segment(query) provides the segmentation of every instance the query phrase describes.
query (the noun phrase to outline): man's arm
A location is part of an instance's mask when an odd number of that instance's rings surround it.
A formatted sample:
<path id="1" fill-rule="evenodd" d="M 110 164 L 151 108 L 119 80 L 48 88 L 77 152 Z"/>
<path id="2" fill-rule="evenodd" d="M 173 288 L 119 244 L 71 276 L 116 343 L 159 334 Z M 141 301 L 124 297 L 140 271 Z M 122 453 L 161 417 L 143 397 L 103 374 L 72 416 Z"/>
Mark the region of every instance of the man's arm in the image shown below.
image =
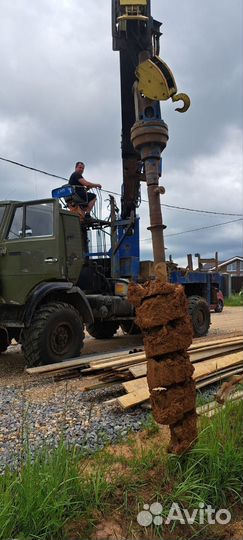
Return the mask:
<path id="1" fill-rule="evenodd" d="M 92 188 L 96 188 L 100 189 L 102 188 L 101 184 L 95 183 L 93 183 L 89 181 L 84 178 L 80 178 L 79 180 L 80 184 L 87 188 L 88 189 Z"/>

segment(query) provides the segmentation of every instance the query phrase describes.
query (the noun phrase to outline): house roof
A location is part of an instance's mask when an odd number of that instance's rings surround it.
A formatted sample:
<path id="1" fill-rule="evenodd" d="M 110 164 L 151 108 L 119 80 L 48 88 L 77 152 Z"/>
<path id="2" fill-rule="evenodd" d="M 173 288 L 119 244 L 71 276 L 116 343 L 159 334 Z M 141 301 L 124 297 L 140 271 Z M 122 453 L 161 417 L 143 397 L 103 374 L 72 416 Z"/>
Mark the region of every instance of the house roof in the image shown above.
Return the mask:
<path id="1" fill-rule="evenodd" d="M 236 256 L 232 258 L 225 261 L 223 261 L 218 264 L 218 267 L 221 267 L 234 262 L 238 260 L 241 261 L 243 261 L 243 257 L 240 256 Z M 214 267 L 211 269 L 215 269 L 215 265 Z"/>

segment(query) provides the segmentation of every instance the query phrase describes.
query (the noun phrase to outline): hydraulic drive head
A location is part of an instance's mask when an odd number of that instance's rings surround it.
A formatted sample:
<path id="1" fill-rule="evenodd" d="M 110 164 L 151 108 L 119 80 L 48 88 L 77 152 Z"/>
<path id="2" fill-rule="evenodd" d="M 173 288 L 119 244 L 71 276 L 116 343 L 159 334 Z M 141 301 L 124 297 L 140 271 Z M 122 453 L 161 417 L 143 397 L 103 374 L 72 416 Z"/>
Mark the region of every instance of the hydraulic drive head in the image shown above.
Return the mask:
<path id="1" fill-rule="evenodd" d="M 172 72 L 166 63 L 158 56 L 154 56 L 139 64 L 136 70 L 136 75 L 138 79 L 138 91 L 145 96 L 152 100 L 165 101 L 172 97 L 172 101 L 177 101 L 182 100 L 184 104 L 182 108 L 175 108 L 179 112 L 186 112 L 190 106 L 190 99 L 188 95 L 183 93 L 177 94 L 177 86 Z"/>

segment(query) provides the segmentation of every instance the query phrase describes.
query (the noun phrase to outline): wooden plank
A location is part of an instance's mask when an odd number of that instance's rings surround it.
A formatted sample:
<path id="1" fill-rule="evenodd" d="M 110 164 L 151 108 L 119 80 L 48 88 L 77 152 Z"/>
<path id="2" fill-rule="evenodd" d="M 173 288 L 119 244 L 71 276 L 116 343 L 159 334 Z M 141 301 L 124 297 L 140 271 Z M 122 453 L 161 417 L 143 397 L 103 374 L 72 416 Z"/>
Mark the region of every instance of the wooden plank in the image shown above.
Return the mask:
<path id="1" fill-rule="evenodd" d="M 137 363 L 141 363 L 141 360 L 144 359 L 144 355 L 139 357 L 135 358 L 131 354 L 131 359 L 130 357 L 126 357 L 119 360 L 115 360 L 112 364 L 102 363 L 104 364 L 97 364 L 93 366 L 91 363 L 91 367 L 81 371 L 84 373 L 88 373 L 92 371 L 96 371 L 109 369 L 123 366 L 123 367 L 131 365 Z"/>
<path id="2" fill-rule="evenodd" d="M 219 356 L 219 353 L 223 355 L 232 351 L 238 350 L 241 346 L 241 344 L 236 344 L 220 347 L 220 349 L 216 347 L 212 349 L 210 348 L 205 350 L 199 351 L 195 350 L 191 351 L 190 355 L 190 359 L 192 363 L 198 362 L 205 358 L 210 358 L 214 356 Z M 147 360 L 137 365 L 133 365 L 128 368 L 129 372 L 133 375 L 134 378 L 144 377 L 147 373 Z"/>
<path id="3" fill-rule="evenodd" d="M 121 358 L 128 357 L 134 358 L 137 354 L 142 354 L 138 353 L 129 354 L 130 349 L 123 351 L 108 353 L 101 355 L 97 354 L 93 355 L 88 355 L 68 360 L 58 363 L 48 364 L 32 368 L 27 368 L 26 371 L 29 374 L 35 374 L 44 373 L 50 371 L 55 371 L 60 369 L 64 369 L 86 365 L 88 366 L 91 363 L 97 364 L 105 361 L 108 363 Z"/>
<path id="4" fill-rule="evenodd" d="M 148 388 L 142 388 L 142 389 L 132 392 L 129 393 L 117 398 L 117 402 L 124 410 L 132 407 L 143 402 L 148 400 L 150 396 L 150 394 Z"/>
<path id="5" fill-rule="evenodd" d="M 87 384 L 82 387 L 83 392 L 84 391 L 88 391 L 100 389 L 109 387 L 115 385 L 113 384 L 118 384 L 117 381 L 114 381 L 110 382 L 99 382 L 92 384 Z"/>
<path id="6" fill-rule="evenodd" d="M 198 383 L 198 381 L 202 381 L 210 379 L 213 377 L 215 377 L 217 374 L 228 373 L 233 370 L 236 369 L 243 369 L 243 365 L 241 364 L 237 364 L 234 366 L 229 366 L 225 368 L 219 370 L 209 374 L 210 375 L 204 375 L 197 380 L 196 383 Z"/>
<path id="7" fill-rule="evenodd" d="M 124 395 L 117 398 L 117 402 L 121 407 L 121 408 L 125 410 L 129 408 L 133 407 L 146 401 L 150 399 L 150 393 L 148 387 L 145 386 L 137 390 Z M 209 381 L 205 381 L 200 386 L 197 384 L 197 388 L 200 387 L 205 386 L 219 380 L 219 373 L 218 376 L 213 380 Z M 227 374 L 225 374 L 221 377 L 224 378 L 230 375 L 231 373 Z M 235 369 L 234 372 L 235 374 Z"/>
<path id="8" fill-rule="evenodd" d="M 129 354 L 129 350 L 127 350 L 122 352 L 120 351 L 117 353 L 112 353 L 100 355 L 94 354 L 96 355 L 91 355 L 81 356 L 81 357 L 68 360 L 58 363 L 48 364 L 32 368 L 27 368 L 26 371 L 29 374 L 36 374 L 43 373 L 49 371 L 55 371 L 59 369 L 64 369 L 86 365 L 89 365 L 91 361 L 96 363 L 99 361 L 101 362 L 105 360 L 111 360 L 123 357 L 125 354 Z"/>
<path id="9" fill-rule="evenodd" d="M 227 346 L 223 352 L 228 352 L 231 344 L 236 347 L 237 346 L 243 345 L 243 341 L 242 337 L 239 338 L 231 338 L 231 340 L 223 340 L 216 342 L 214 342 L 212 347 L 209 343 L 191 346 L 189 350 L 194 356 L 196 361 L 196 356 L 200 359 L 200 352 L 202 349 L 202 354 L 205 354 L 205 357 L 213 355 L 206 351 L 211 351 L 215 349 L 219 355 L 218 346 Z M 111 366 L 111 362 L 112 364 L 112 368 L 123 365 L 125 366 L 131 364 L 134 358 L 134 364 L 143 363 L 140 361 L 146 360 L 144 351 L 140 353 L 134 353 L 131 355 L 127 354 L 117 358 L 113 363 L 111 358 L 107 363 L 106 358 L 104 362 L 100 361 L 96 361 L 92 362 L 91 369 L 105 369 Z"/>
<path id="10" fill-rule="evenodd" d="M 233 354 L 226 357 L 220 357 L 216 359 L 203 361 L 201 364 L 195 364 L 195 370 L 193 374 L 193 379 L 197 380 L 207 376 L 218 371 L 222 371 L 223 368 L 227 368 L 231 369 L 232 366 L 239 363 L 243 360 L 243 352 Z M 122 383 L 123 388 L 128 392 L 133 392 L 143 387 L 147 387 L 147 377 L 141 377 L 141 378 L 129 381 Z"/>
<path id="11" fill-rule="evenodd" d="M 242 350 L 242 346 L 240 342 L 239 344 L 235 344 L 224 346 L 216 347 L 205 349 L 203 349 L 199 351 L 196 350 L 189 352 L 190 359 L 192 363 L 201 362 L 201 360 L 208 358 L 218 357 L 221 356 Z"/>
<path id="12" fill-rule="evenodd" d="M 217 381 L 220 378 L 229 376 L 233 372 L 225 372 L 220 375 L 220 371 L 224 368 L 241 362 L 243 357 L 243 352 L 239 353 L 236 353 L 227 357 L 220 357 L 217 359 L 202 362 L 202 365 L 197 365 L 198 369 L 194 371 L 193 378 L 196 380 L 213 373 L 216 376 L 217 371 Z M 122 408 L 125 409 L 129 408 L 145 401 L 148 399 L 150 394 L 147 383 L 147 380 L 144 376 L 144 378 L 126 382 L 121 384 L 129 393 L 126 395 L 119 397 L 117 401 Z M 212 380 L 202 381 L 202 386 L 205 382 L 204 386 L 212 383 Z M 242 366 L 237 366 L 231 371 L 242 369 Z M 139 389 L 138 385 L 139 382 Z"/>
<path id="13" fill-rule="evenodd" d="M 92 367 L 97 367 L 103 364 L 108 367 L 112 367 L 114 361 L 123 360 L 121 359 L 129 360 L 133 358 L 135 360 L 142 355 L 144 356 L 144 350 L 143 352 L 135 353 L 129 353 L 129 351 L 125 354 L 120 354 L 116 356 L 116 355 L 111 356 L 111 358 L 108 358 L 105 356 L 102 358 L 92 361 Z"/>
<path id="14" fill-rule="evenodd" d="M 226 378 L 236 374 L 241 373 L 243 372 L 243 368 L 237 367 L 227 372 L 218 372 L 214 377 L 213 375 L 207 378 L 204 378 L 200 380 L 196 383 L 196 388 L 199 389 L 209 385 L 220 381 L 225 379 Z"/>
<path id="15" fill-rule="evenodd" d="M 56 371 L 65 370 L 69 368 L 75 368 L 84 365 L 88 365 L 88 361 L 86 357 L 81 360 L 80 358 L 76 359 L 73 359 L 58 363 L 40 366 L 32 368 L 28 368 L 26 369 L 26 373 L 33 375 L 52 372 Z"/>
<path id="16" fill-rule="evenodd" d="M 214 346 L 230 344 L 235 343 L 243 343 L 243 335 L 242 335 L 230 338 L 226 338 L 218 340 L 216 339 L 214 340 L 197 343 L 191 343 L 193 344 L 189 347 L 189 351 L 197 349 L 197 350 L 205 348 Z"/>
<path id="17" fill-rule="evenodd" d="M 129 367 L 129 372 L 132 374 L 134 378 L 137 378 L 142 377 L 147 375 L 147 361 L 137 365 L 133 365 Z"/>
<path id="18" fill-rule="evenodd" d="M 134 391 L 139 390 L 142 388 L 148 388 L 147 382 L 147 378 L 145 377 L 141 377 L 141 378 L 129 381 L 122 383 L 122 386 L 128 394 L 130 392 L 136 392 Z M 243 366 L 238 366 L 233 369 L 230 367 L 224 370 L 219 370 L 217 377 L 221 374 L 221 376 L 226 375 L 224 376 L 229 376 L 233 373 L 231 372 L 237 370 L 243 370 Z M 197 380 L 199 381 L 203 381 L 207 380 L 208 381 L 213 377 L 215 378 L 217 371 L 212 374 L 213 375 L 207 376 L 209 375 L 202 377 L 202 376 Z M 207 367 L 206 370 L 207 372 Z"/>
<path id="19" fill-rule="evenodd" d="M 136 392 L 136 391 L 141 389 L 142 388 L 148 388 L 147 380 L 146 376 L 141 378 L 129 381 L 122 383 L 122 387 L 124 388 L 127 393 L 132 392 Z"/>
<path id="20" fill-rule="evenodd" d="M 97 356 L 93 362 L 91 358 L 91 363 L 90 367 L 82 371 L 85 373 L 91 372 L 92 370 L 96 371 L 105 369 L 114 368 L 121 366 L 127 366 L 139 363 L 144 360 L 145 361 L 145 352 L 138 353 L 134 353 L 130 355 L 128 350 L 122 355 L 117 356 L 113 362 L 113 358 L 106 358 L 105 356 L 98 359 L 97 360 Z M 191 350 L 195 356 L 199 350 L 208 350 L 212 349 L 211 343 L 216 350 L 220 345 L 231 344 L 243 344 L 243 340 L 241 336 L 236 338 L 227 339 L 221 340 L 217 340 L 203 344 L 193 345 L 189 348 L 189 353 Z"/>
<path id="21" fill-rule="evenodd" d="M 209 360 L 204 360 L 203 362 L 195 364 L 195 370 L 193 376 L 195 380 L 203 376 L 208 375 L 224 368 L 243 362 L 243 351 L 235 353 L 222 357 L 217 357 L 213 359 Z"/>

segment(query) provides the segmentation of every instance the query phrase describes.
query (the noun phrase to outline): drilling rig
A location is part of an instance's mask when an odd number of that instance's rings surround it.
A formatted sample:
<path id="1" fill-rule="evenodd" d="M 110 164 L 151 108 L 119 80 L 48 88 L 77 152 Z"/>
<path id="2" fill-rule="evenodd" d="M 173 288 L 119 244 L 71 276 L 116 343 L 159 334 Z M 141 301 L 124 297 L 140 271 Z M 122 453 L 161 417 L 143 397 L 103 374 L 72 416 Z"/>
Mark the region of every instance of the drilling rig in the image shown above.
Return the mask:
<path id="1" fill-rule="evenodd" d="M 194 370 L 187 352 L 192 340 L 192 324 L 188 313 L 186 297 L 182 286 L 169 283 L 165 255 L 163 231 L 165 227 L 162 218 L 160 196 L 166 191 L 158 185 L 161 174 L 161 155 L 167 144 L 168 138 L 168 127 L 161 117 L 160 102 L 170 98 L 174 101 L 183 100 L 183 107 L 177 111 L 184 112 L 190 107 L 190 98 L 185 94 L 177 94 L 177 87 L 171 70 L 159 56 L 160 23 L 152 19 L 150 0 L 118 0 L 113 2 L 113 26 L 114 48 L 120 50 L 121 78 L 121 94 L 129 83 L 132 87 L 134 116 L 128 119 L 134 122 L 125 128 L 130 130 L 131 142 L 135 153 L 131 153 L 131 146 L 123 147 L 124 193 L 130 194 L 130 183 L 139 186 L 135 164 L 136 156 L 142 161 L 148 195 L 151 235 L 153 251 L 155 279 L 142 284 L 130 283 L 127 296 L 136 309 L 136 323 L 141 328 L 147 360 L 147 376 L 153 412 L 158 423 L 169 425 L 171 434 L 170 451 L 180 454 L 189 449 L 197 438 L 197 420 L 195 407 L 196 389 L 192 376 Z M 131 72 L 127 73 L 122 67 L 127 65 L 130 49 L 134 52 L 133 60 L 136 64 L 133 77 Z M 122 116 L 126 118 L 126 107 Z M 126 130 L 125 140 L 128 135 Z"/>

